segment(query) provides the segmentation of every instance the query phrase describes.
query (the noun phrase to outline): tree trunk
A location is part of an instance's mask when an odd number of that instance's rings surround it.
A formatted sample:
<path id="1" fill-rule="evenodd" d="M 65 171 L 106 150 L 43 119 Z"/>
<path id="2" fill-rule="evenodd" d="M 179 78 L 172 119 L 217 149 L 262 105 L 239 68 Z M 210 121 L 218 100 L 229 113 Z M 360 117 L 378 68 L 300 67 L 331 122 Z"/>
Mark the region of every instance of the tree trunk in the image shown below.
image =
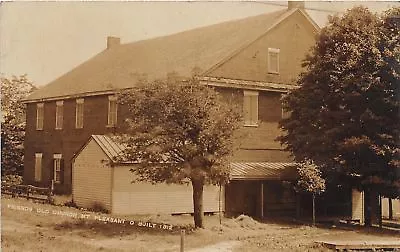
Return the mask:
<path id="1" fill-rule="evenodd" d="M 315 215 L 315 195 L 313 192 L 312 197 L 312 224 L 314 227 L 316 222 L 315 218 L 316 220 Z"/>
<path id="2" fill-rule="evenodd" d="M 218 205 L 219 209 L 219 223 L 221 227 L 222 224 L 222 218 L 221 203 L 221 199 L 222 187 L 220 183 L 219 188 L 219 197 L 218 202 L 219 200 L 219 207 Z"/>
<path id="3" fill-rule="evenodd" d="M 388 201 L 389 215 L 389 220 L 393 220 L 393 211 L 392 198 L 389 198 Z"/>
<path id="4" fill-rule="evenodd" d="M 379 228 L 382 228 L 382 198 L 380 194 L 379 193 L 378 200 L 379 204 L 378 211 Z"/>
<path id="5" fill-rule="evenodd" d="M 203 192 L 204 180 L 200 179 L 192 179 L 193 194 L 194 214 L 194 222 L 195 228 L 204 228 L 203 221 L 204 212 L 203 211 Z"/>

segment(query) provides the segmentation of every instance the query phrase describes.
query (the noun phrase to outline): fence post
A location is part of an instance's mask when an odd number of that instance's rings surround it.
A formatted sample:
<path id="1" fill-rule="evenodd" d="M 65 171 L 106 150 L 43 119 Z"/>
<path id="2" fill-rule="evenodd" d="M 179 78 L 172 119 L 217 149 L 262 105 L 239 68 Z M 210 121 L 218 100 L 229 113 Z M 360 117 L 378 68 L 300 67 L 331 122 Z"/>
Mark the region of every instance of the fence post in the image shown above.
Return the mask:
<path id="1" fill-rule="evenodd" d="M 29 200 L 30 188 L 29 184 L 26 188 L 26 192 L 27 196 L 26 195 L 27 199 L 28 200 Z"/>
<path id="2" fill-rule="evenodd" d="M 48 203 L 52 204 L 53 202 L 54 204 L 53 199 L 54 184 L 54 180 L 51 180 L 51 184 L 49 188 L 48 189 L 48 196 L 47 194 L 48 198 L 47 199 Z"/>
<path id="3" fill-rule="evenodd" d="M 51 182 L 51 186 L 50 190 L 52 191 L 50 191 L 51 195 L 53 195 L 54 189 L 54 181 L 52 178 Z"/>
<path id="4" fill-rule="evenodd" d="M 181 235 L 180 248 L 180 252 L 184 252 L 184 246 L 185 234 L 185 230 L 183 229 L 181 229 Z"/>

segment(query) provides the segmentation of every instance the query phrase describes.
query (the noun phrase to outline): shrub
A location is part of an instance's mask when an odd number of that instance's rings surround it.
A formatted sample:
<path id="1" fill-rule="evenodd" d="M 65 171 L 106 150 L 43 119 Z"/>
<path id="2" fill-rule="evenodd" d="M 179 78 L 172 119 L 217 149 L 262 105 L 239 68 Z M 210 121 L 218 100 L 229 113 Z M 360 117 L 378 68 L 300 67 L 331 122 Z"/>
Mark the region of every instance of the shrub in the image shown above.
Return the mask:
<path id="1" fill-rule="evenodd" d="M 14 186 L 22 184 L 23 180 L 22 176 L 16 175 L 6 175 L 4 176 L 3 176 L 1 180 L 2 180 L 2 184 L 8 186 Z"/>

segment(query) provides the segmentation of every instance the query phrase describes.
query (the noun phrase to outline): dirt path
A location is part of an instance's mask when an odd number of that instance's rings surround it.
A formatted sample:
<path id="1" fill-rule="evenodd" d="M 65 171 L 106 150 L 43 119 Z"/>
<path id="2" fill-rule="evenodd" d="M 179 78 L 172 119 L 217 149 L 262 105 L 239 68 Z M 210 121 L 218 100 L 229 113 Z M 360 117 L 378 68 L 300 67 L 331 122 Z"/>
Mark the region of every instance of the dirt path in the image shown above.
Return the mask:
<path id="1" fill-rule="evenodd" d="M 211 245 L 200 248 L 192 249 L 193 250 L 188 250 L 188 252 L 229 252 L 233 251 L 234 248 L 239 246 L 241 242 L 237 241 L 224 241 L 216 244 Z"/>
<path id="2" fill-rule="evenodd" d="M 156 232 L 145 229 L 131 228 L 127 226 L 96 221 L 83 221 L 66 216 L 43 214 L 36 211 L 18 211 L 8 206 L 19 206 L 52 211 L 80 212 L 80 210 L 65 207 L 40 204 L 33 203 L 22 199 L 6 199 L 2 198 L 1 205 L 2 214 L 1 218 L 2 238 L 1 251 L 30 251 L 34 252 L 41 251 L 45 252 L 49 251 L 66 252 L 77 251 L 88 252 L 92 251 L 113 252 L 137 251 L 168 252 L 179 251 L 180 239 L 180 233 Z M 260 223 L 246 216 L 235 218 L 224 218 L 221 225 L 217 216 L 206 216 L 207 228 L 188 233 L 185 238 L 185 250 L 191 252 L 240 252 L 244 251 L 257 252 L 273 251 L 284 252 L 300 252 L 307 251 L 312 252 L 331 251 L 316 245 L 316 241 L 340 241 L 344 240 L 359 241 L 378 241 L 397 242 L 400 238 L 400 232 L 387 232 L 359 227 L 346 228 L 332 227 L 312 227 L 291 223 Z M 190 217 L 180 216 L 163 216 L 161 222 L 187 225 L 193 221 Z"/>

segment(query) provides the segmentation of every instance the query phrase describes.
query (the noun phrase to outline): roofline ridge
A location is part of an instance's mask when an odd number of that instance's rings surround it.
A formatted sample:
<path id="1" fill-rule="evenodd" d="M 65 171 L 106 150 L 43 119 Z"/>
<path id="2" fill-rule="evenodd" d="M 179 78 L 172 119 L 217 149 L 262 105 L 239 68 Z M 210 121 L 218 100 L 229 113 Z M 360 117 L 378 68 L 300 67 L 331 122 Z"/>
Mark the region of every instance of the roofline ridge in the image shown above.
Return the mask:
<path id="1" fill-rule="evenodd" d="M 147 41 L 165 38 L 194 31 L 204 29 L 215 26 L 224 25 L 230 23 L 247 20 L 248 19 L 259 17 L 266 15 L 268 15 L 279 12 L 284 11 L 282 10 L 276 10 L 278 11 L 273 11 L 256 15 L 238 18 L 230 20 L 226 20 L 218 23 L 215 23 L 207 25 L 195 27 L 187 30 L 184 30 L 180 31 L 170 34 L 160 35 L 162 36 L 151 37 L 144 39 L 134 41 L 122 44 L 119 45 L 122 46 L 127 46 Z"/>
<path id="2" fill-rule="evenodd" d="M 279 16 L 278 20 L 271 25 L 267 30 L 257 37 L 246 44 L 245 44 L 236 50 L 235 50 L 229 55 L 219 62 L 214 65 L 210 68 L 202 73 L 204 75 L 208 74 L 231 59 L 238 54 L 263 37 L 271 30 L 288 17 L 294 13 L 297 9 L 293 9 L 291 10 L 286 10 Z"/>

